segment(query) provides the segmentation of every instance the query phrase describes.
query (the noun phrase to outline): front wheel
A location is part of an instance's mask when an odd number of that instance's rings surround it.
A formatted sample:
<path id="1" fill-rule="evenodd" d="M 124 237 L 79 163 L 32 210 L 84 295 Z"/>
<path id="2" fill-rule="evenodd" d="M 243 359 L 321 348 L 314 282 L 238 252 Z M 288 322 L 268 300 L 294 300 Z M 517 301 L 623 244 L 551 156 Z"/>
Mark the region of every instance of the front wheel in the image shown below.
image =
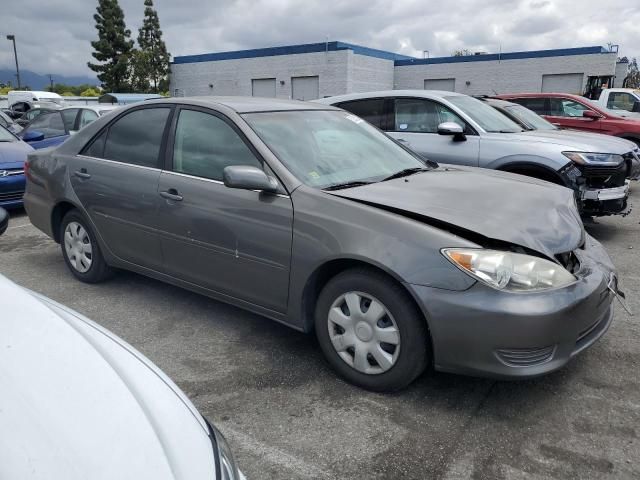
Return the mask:
<path id="1" fill-rule="evenodd" d="M 344 378 L 351 383 L 372 391 L 394 391 L 406 387 L 425 370 L 430 358 L 429 341 L 425 319 L 402 286 L 383 274 L 367 269 L 354 269 L 343 272 L 329 281 L 319 296 L 315 314 L 315 330 L 321 348 L 330 365 Z"/>

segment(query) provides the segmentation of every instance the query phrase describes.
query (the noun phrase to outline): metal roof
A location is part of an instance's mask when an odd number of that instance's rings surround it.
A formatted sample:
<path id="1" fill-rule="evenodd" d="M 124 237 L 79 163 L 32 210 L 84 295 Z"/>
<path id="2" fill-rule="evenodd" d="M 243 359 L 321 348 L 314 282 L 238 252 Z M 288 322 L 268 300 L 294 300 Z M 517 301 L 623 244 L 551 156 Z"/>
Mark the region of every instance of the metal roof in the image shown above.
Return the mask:
<path id="1" fill-rule="evenodd" d="M 203 54 L 174 57 L 173 64 L 181 64 L 203 62 L 263 57 L 288 55 L 323 52 L 332 52 L 346 50 L 351 50 L 356 54 L 391 60 L 414 59 L 412 57 L 391 52 L 365 47 L 358 45 L 337 41 L 326 42 L 254 49 Z"/>
<path id="2" fill-rule="evenodd" d="M 416 59 L 402 59 L 394 61 L 396 66 L 422 65 L 490 61 L 500 61 L 522 59 L 551 57 L 596 54 L 607 54 L 614 53 L 601 46 L 594 46 L 590 47 L 585 47 L 558 49 L 512 52 L 508 52 L 489 54 L 470 55 Z"/>
<path id="3" fill-rule="evenodd" d="M 100 96 L 98 100 L 99 103 L 116 104 L 121 104 L 119 105 L 134 103 L 146 100 L 151 99 L 163 98 L 162 95 L 156 94 L 147 94 L 125 93 L 108 93 Z"/>

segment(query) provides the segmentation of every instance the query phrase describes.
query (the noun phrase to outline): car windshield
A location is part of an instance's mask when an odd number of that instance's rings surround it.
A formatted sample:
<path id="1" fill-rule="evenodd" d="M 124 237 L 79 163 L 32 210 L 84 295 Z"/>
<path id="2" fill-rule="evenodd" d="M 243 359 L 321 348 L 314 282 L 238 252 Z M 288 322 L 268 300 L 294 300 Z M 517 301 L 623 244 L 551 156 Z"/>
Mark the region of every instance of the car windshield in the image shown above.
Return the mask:
<path id="1" fill-rule="evenodd" d="M 324 188 L 360 182 L 377 182 L 404 170 L 430 168 L 424 161 L 397 144 L 383 133 L 360 118 L 347 112 L 335 111 L 310 110 L 308 111 L 292 111 L 253 113 L 243 115 L 245 120 L 270 149 L 291 172 L 304 183 L 315 188 Z"/>
<path id="2" fill-rule="evenodd" d="M 503 114 L 497 111 L 482 101 L 472 97 L 466 96 L 449 96 L 444 99 L 456 106 L 479 125 L 484 131 L 492 133 L 510 133 L 523 132 L 522 128 Z"/>
<path id="3" fill-rule="evenodd" d="M 0 126 L 0 142 L 13 142 L 18 141 L 17 138 L 2 126 Z"/>
<path id="4" fill-rule="evenodd" d="M 535 130 L 557 130 L 557 127 L 532 111 L 527 108 L 520 105 L 513 104 L 503 108 L 511 115 L 528 126 Z"/>

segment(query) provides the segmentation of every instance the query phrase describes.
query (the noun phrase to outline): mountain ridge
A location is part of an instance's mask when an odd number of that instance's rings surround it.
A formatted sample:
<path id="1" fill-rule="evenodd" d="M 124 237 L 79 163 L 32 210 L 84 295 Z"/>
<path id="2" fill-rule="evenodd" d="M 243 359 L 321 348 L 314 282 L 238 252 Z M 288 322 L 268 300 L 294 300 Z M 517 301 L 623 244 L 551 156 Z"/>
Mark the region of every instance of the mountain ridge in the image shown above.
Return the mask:
<path id="1" fill-rule="evenodd" d="M 28 86 L 32 90 L 45 90 L 50 86 L 49 75 L 42 75 L 32 71 L 20 69 L 20 74 L 22 87 Z M 101 84 L 97 78 L 88 76 L 74 76 L 58 75 L 52 73 L 53 82 L 74 86 L 85 84 L 96 86 Z M 7 84 L 11 81 L 11 85 L 16 86 L 17 82 L 15 69 L 4 68 L 0 68 L 0 83 Z"/>

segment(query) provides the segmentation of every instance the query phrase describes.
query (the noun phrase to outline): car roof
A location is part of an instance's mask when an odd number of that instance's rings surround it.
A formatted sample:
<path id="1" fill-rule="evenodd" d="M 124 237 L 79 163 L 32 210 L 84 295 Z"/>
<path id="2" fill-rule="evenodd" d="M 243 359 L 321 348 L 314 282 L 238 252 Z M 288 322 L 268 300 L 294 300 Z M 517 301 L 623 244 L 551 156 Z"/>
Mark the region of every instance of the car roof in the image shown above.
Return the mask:
<path id="1" fill-rule="evenodd" d="M 177 97 L 154 100 L 147 100 L 143 104 L 175 104 L 185 104 L 208 107 L 224 106 L 233 110 L 237 113 L 267 112 L 272 111 L 293 111 L 316 110 L 334 110 L 334 108 L 326 105 L 302 101 L 272 98 L 229 96 L 194 96 L 192 97 Z"/>
<path id="2" fill-rule="evenodd" d="M 484 97 L 475 97 L 485 102 L 490 105 L 495 106 L 501 107 L 514 106 L 518 105 L 519 107 L 519 104 L 506 100 L 482 96 Z"/>
<path id="3" fill-rule="evenodd" d="M 62 108 L 62 110 L 77 109 L 87 109 L 92 110 L 97 112 L 102 111 L 118 109 L 122 105 L 97 105 L 73 105 Z"/>
<path id="4" fill-rule="evenodd" d="M 324 98 L 312 101 L 315 103 L 331 104 L 339 102 L 373 98 L 400 97 L 416 97 L 432 99 L 441 99 L 447 97 L 458 96 L 462 97 L 467 95 L 450 91 L 430 90 L 424 90 L 416 89 L 414 90 L 389 90 L 360 93 L 355 93 Z"/>

